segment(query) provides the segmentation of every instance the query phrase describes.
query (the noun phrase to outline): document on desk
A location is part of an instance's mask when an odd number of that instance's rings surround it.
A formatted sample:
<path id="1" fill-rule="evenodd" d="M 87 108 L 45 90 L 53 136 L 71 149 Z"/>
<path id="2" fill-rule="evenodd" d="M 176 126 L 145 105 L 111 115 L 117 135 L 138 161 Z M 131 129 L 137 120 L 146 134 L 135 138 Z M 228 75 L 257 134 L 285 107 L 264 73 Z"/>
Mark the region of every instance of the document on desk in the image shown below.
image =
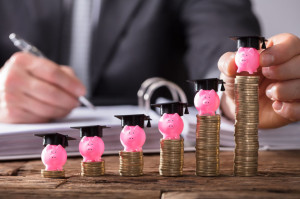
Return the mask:
<path id="1" fill-rule="evenodd" d="M 69 156 L 74 156 L 79 155 L 78 147 L 80 139 L 79 134 L 79 130 L 69 128 L 76 126 L 99 125 L 106 125 L 110 127 L 104 130 L 102 138 L 105 144 L 105 153 L 108 154 L 116 153 L 123 148 L 120 142 L 121 123 L 119 119 L 115 118 L 114 115 L 123 114 L 143 114 L 144 110 L 139 108 L 136 106 L 109 106 L 105 107 L 97 107 L 94 111 L 85 107 L 79 107 L 73 110 L 66 118 L 48 123 L 38 124 L 0 124 L 0 160 L 19 159 L 36 158 L 40 157 L 43 148 L 41 139 L 32 135 L 37 133 L 54 132 L 58 132 L 76 138 L 76 140 L 69 142 L 69 146 L 65 148 Z M 152 128 L 145 128 L 147 140 L 143 148 L 146 152 L 152 152 L 154 148 L 159 148 L 159 140 L 161 136 L 157 128 L 157 123 L 160 116 L 153 111 L 149 113 L 149 114 L 152 119 Z"/>
<path id="2" fill-rule="evenodd" d="M 40 158 L 41 153 L 43 148 L 41 139 L 32 135 L 36 133 L 46 133 L 57 132 L 68 135 L 77 139 L 69 142 L 69 145 L 66 149 L 69 156 L 76 156 L 80 155 L 78 149 L 80 139 L 78 130 L 69 128 L 75 126 L 98 125 L 106 125 L 112 128 L 105 129 L 103 133 L 103 140 L 105 144 L 105 150 L 104 154 L 117 154 L 123 147 L 120 142 L 121 123 L 119 119 L 115 118 L 114 115 L 131 114 L 144 114 L 150 115 L 152 127 L 150 128 L 145 127 L 146 137 L 146 141 L 143 150 L 146 153 L 158 153 L 160 149 L 160 143 L 159 141 L 162 137 L 157 127 L 160 116 L 154 110 L 147 113 L 142 109 L 136 106 L 109 106 L 105 107 L 98 107 L 93 111 L 85 107 L 80 107 L 73 110 L 66 118 L 48 123 L 42 124 L 0 124 L 0 160 L 26 159 L 33 158 Z M 282 128 L 267 130 L 259 130 L 259 136 L 260 148 L 265 150 L 296 149 L 300 149 L 300 124 L 296 123 Z M 197 110 L 193 108 L 189 108 L 190 114 L 182 116 L 185 124 L 182 136 L 184 140 L 185 151 L 190 151 L 195 149 L 196 116 Z M 234 123 L 222 117 L 221 122 L 220 142 L 221 150 L 232 150 L 234 147 Z"/>

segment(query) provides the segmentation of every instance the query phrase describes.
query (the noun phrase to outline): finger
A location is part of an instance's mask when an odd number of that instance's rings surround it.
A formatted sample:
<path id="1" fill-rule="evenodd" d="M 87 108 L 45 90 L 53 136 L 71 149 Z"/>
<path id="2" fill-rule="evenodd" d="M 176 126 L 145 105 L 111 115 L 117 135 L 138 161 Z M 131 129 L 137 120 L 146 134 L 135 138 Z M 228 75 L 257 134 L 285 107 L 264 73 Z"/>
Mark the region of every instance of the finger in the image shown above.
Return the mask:
<path id="1" fill-rule="evenodd" d="M 297 56 L 296 56 L 290 60 L 280 65 L 267 67 L 263 67 L 262 70 L 263 75 L 269 79 L 280 80 L 288 80 L 300 78 L 300 55 L 299 55 Z"/>
<path id="2" fill-rule="evenodd" d="M 75 73 L 71 67 L 63 65 L 63 66 L 60 67 L 61 69 L 62 70 L 69 75 L 74 77 L 77 78 L 75 74 Z"/>
<path id="3" fill-rule="evenodd" d="M 73 109 L 67 109 L 49 105 L 50 104 L 44 103 L 38 100 L 24 94 L 23 97 L 23 99 L 22 108 L 27 111 L 39 116 L 42 117 L 49 119 L 55 119 L 64 117 Z"/>
<path id="4" fill-rule="evenodd" d="M 21 82 L 29 78 L 33 78 L 21 70 L 16 70 L 13 67 L 8 74 L 2 79 L 5 81 L 1 82 L 2 88 L 0 94 L 0 110 L 5 110 L 0 113 L 7 112 L 3 115 L 8 115 L 7 122 L 19 121 L 25 122 L 26 118 L 21 115 L 26 115 L 30 114 L 35 116 L 28 116 L 30 122 L 43 121 L 47 121 L 52 118 L 57 118 L 62 117 L 67 114 L 70 110 L 60 109 L 54 107 L 31 98 L 25 95 L 20 88 L 24 87 L 25 83 Z M 9 117 L 13 114 L 12 117 L 16 117 L 15 120 Z M 37 116 L 41 119 L 36 120 Z"/>
<path id="5" fill-rule="evenodd" d="M 8 89 L 14 92 L 21 92 L 26 94 L 44 103 L 64 109 L 68 110 L 76 107 L 80 104 L 79 103 L 77 98 L 71 95 L 60 88 L 53 85 L 47 82 L 41 80 L 30 75 L 24 71 L 20 70 L 16 70 L 18 71 L 18 75 L 13 78 L 11 78 L 10 82 L 8 81 L 7 85 L 7 89 Z M 13 82 L 11 81 L 15 79 L 16 79 L 15 83 L 11 83 Z"/>
<path id="6" fill-rule="evenodd" d="M 293 80 L 278 82 L 270 84 L 266 89 L 266 96 L 273 100 L 285 101 L 289 101 L 300 100 L 300 79 L 295 79 L 297 80 Z"/>
<path id="7" fill-rule="evenodd" d="M 300 102 L 287 102 L 275 101 L 272 105 L 273 108 L 276 113 L 281 116 L 293 122 L 298 121 L 300 120 Z"/>
<path id="8" fill-rule="evenodd" d="M 221 73 L 222 73 L 229 77 L 235 77 L 237 69 L 237 67 L 235 63 L 235 52 L 228 52 L 224 54 L 220 57 L 220 58 L 218 62 L 218 67 Z"/>
<path id="9" fill-rule="evenodd" d="M 27 84 L 25 88 L 30 88 L 28 89 L 23 89 L 23 92 L 32 97 L 49 104 L 53 106 L 56 106 L 63 109 L 72 109 L 80 105 L 77 98 L 71 95 L 58 87 L 52 85 L 39 79 L 33 78 L 28 82 L 24 82 L 27 83 Z"/>
<path id="10" fill-rule="evenodd" d="M 296 36 L 291 34 L 285 33 L 284 34 L 280 34 L 273 37 L 269 39 L 272 44 L 273 42 L 273 45 L 262 52 L 260 58 L 260 66 L 265 67 L 282 64 L 283 63 L 289 60 L 295 56 L 300 54 L 300 39 Z"/>
<path id="11" fill-rule="evenodd" d="M 46 122 L 49 120 L 44 118 L 33 114 L 28 112 L 21 108 L 16 104 L 8 103 L 0 103 L 0 113 L 1 111 L 0 117 L 0 121 L 4 123 L 37 123 Z"/>
<path id="12" fill-rule="evenodd" d="M 65 116 L 72 110 L 70 109 L 63 109 L 59 107 L 49 105 L 49 104 L 40 101 L 25 94 L 21 93 L 7 93 L 6 91 L 5 96 L 5 100 L 11 103 L 15 104 L 19 104 L 19 107 L 27 111 L 28 112 L 38 116 L 49 120 L 50 119 L 60 118 Z"/>
<path id="13" fill-rule="evenodd" d="M 59 65 L 47 59 L 42 58 L 38 58 L 34 56 L 27 53 L 15 53 L 11 58 L 11 64 L 16 65 L 16 66 L 25 68 L 30 74 L 43 80 L 62 88 L 67 91 L 73 95 L 78 97 L 84 95 L 85 93 L 85 88 L 81 83 L 76 77 L 72 76 L 60 69 Z"/>
<path id="14" fill-rule="evenodd" d="M 37 78 L 29 74 L 25 70 L 21 70 L 20 67 L 13 67 L 7 66 L 4 71 L 1 71 L 0 78 L 0 90 L 5 93 L 14 93 L 15 96 L 22 97 L 21 94 L 25 93 L 33 98 L 33 99 L 38 100 L 43 104 L 47 104 L 49 106 L 53 106 L 53 110 L 55 110 L 59 107 L 62 112 L 67 112 L 75 107 L 79 105 L 78 99 L 66 92 L 60 88 L 53 85 L 47 82 Z M 57 116 L 64 115 L 60 111 L 53 116 Z M 24 103 L 20 99 L 17 103 L 21 105 Z M 26 108 L 33 108 L 36 106 L 27 106 Z M 19 108 L 24 108 L 23 106 Z M 44 110 L 45 107 L 41 109 Z M 36 114 L 38 112 L 33 112 Z"/>
<path id="15" fill-rule="evenodd" d="M 29 74 L 24 70 L 22 70 L 22 67 L 10 67 L 14 65 L 8 64 L 4 71 L 1 71 L 1 75 L 0 84 L 0 90 L 4 90 L 13 92 L 17 92 L 19 91 L 27 94 L 45 103 L 62 108 L 68 110 L 78 106 L 79 104 L 77 97 L 72 96 L 67 92 L 60 87 L 56 87 L 56 86 L 46 81 L 43 81 Z"/>

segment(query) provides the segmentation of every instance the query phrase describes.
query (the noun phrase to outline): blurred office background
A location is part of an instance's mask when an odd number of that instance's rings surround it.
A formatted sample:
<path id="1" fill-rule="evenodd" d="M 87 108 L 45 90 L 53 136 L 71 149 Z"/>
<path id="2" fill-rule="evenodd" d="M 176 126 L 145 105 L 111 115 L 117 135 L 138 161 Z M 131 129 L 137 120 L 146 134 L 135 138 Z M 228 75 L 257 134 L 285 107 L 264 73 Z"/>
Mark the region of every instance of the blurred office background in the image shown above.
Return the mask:
<path id="1" fill-rule="evenodd" d="M 285 32 L 294 34 L 300 37 L 300 0 L 252 0 L 253 10 L 256 14 L 260 22 L 262 29 L 262 35 L 268 38 L 274 35 Z"/>

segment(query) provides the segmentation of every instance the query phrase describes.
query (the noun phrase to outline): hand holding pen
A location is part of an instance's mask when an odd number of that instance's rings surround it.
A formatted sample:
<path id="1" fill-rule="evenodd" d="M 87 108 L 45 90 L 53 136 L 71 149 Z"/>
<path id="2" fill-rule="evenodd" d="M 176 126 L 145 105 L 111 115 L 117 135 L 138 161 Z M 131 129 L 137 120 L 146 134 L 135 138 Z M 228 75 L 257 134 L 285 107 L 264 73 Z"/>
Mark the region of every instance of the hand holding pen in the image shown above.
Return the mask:
<path id="1" fill-rule="evenodd" d="M 81 96 L 85 95 L 85 87 L 75 75 L 71 68 L 66 66 L 61 66 L 48 59 L 43 58 L 30 54 L 32 53 L 17 52 L 5 63 L 0 72 L 0 122 L 13 123 L 28 123 L 47 122 L 50 120 L 66 116 L 72 109 L 80 105 L 78 98 Z"/>

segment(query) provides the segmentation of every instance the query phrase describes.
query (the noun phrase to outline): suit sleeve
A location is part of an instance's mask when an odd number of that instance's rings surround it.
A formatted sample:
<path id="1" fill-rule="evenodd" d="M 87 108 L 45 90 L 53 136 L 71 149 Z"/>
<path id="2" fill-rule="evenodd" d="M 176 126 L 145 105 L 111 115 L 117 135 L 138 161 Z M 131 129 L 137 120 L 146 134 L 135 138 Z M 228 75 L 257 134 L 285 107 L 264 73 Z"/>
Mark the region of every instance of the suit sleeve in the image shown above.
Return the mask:
<path id="1" fill-rule="evenodd" d="M 222 54 L 228 51 L 236 51 L 236 42 L 229 39 L 229 36 L 240 35 L 260 35 L 260 28 L 257 20 L 251 9 L 251 3 L 247 0 L 184 0 L 181 9 L 181 21 L 183 25 L 187 48 L 186 54 L 184 60 L 188 73 L 190 79 L 209 78 L 218 77 L 220 73 L 217 66 L 217 62 Z"/>

